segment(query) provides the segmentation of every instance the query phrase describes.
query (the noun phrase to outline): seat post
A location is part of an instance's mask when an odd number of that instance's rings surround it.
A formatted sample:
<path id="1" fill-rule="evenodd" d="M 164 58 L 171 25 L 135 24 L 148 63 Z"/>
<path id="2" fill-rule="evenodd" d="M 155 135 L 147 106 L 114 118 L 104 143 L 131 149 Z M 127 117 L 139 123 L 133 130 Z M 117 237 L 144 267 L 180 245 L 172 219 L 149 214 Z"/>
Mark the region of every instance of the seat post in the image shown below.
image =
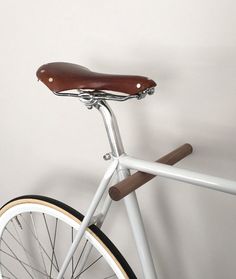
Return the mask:
<path id="1" fill-rule="evenodd" d="M 107 102 L 103 100 L 101 100 L 94 105 L 99 111 L 102 115 L 106 130 L 111 148 L 112 154 L 113 156 L 117 157 L 123 154 L 124 153 L 124 149 L 118 126 L 115 115 L 114 114 Z"/>

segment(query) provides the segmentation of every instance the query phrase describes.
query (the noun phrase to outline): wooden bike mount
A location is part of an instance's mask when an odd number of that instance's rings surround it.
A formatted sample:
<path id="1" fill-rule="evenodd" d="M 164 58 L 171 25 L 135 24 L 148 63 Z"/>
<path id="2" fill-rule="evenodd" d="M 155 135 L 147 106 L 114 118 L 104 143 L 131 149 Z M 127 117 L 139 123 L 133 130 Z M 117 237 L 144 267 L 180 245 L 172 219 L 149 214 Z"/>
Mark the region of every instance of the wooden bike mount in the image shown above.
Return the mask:
<path id="1" fill-rule="evenodd" d="M 109 194 L 112 200 L 117 201 L 121 200 L 123 198 L 143 185 L 156 176 L 154 175 L 139 171 L 137 171 L 137 172 L 118 183 L 113 186 L 109 188 Z M 157 160 L 156 162 L 165 164 L 169 165 L 173 165 L 192 153 L 193 149 L 191 145 L 187 143 L 178 148 Z"/>

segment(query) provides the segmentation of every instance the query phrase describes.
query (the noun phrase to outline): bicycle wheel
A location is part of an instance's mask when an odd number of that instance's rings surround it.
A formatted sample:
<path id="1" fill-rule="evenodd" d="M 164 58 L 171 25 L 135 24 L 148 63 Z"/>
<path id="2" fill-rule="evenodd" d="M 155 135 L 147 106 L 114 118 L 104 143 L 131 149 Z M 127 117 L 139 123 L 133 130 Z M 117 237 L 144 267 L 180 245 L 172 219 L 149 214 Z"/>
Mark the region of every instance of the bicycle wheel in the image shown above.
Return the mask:
<path id="1" fill-rule="evenodd" d="M 41 196 L 32 195 L 19 197 L 9 202 L 0 209 L 0 278 L 18 278 L 16 279 L 37 278 L 57 278 L 60 267 L 67 252 L 82 221 L 84 216 L 72 208 L 63 203 L 53 199 Z M 70 279 L 85 278 L 83 279 L 94 278 L 98 279 L 105 278 L 136 278 L 131 268 L 114 245 L 97 226 L 91 225 L 86 231 L 83 238 L 70 263 L 63 278 Z"/>

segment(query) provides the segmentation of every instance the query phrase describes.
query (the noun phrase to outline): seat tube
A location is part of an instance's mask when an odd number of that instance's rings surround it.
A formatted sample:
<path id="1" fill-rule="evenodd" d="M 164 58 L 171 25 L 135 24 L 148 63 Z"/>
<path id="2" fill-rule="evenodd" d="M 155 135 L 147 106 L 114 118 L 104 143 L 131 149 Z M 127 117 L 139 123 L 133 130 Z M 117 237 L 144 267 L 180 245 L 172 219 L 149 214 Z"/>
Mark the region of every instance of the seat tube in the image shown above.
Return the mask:
<path id="1" fill-rule="evenodd" d="M 124 198 L 125 205 L 128 213 L 128 215 L 131 225 L 137 248 L 144 276 L 145 279 L 157 279 L 157 276 L 151 253 L 146 234 L 141 214 L 139 206 L 135 192 L 132 192 Z"/>
<path id="2" fill-rule="evenodd" d="M 155 269 L 148 242 L 142 218 L 141 213 L 135 191 L 132 193 L 125 197 L 124 201 L 128 216 L 131 226 L 137 249 L 145 279 L 157 279 L 157 275 Z M 124 149 L 121 138 L 117 122 L 115 116 L 112 111 L 108 105 L 105 101 L 102 101 L 97 103 L 95 107 L 99 110 L 102 115 L 110 144 L 113 157 L 118 157 L 124 154 Z M 125 178 L 130 175 L 130 171 L 118 165 L 117 170 L 117 175 L 119 182 Z"/>
<path id="3" fill-rule="evenodd" d="M 135 241 L 144 276 L 145 279 L 157 279 L 157 276 L 150 249 L 147 237 L 145 230 L 141 213 L 137 198 L 135 191 L 125 197 L 124 200 L 125 205 L 133 234 Z M 118 165 L 118 177 L 120 181 L 124 179 L 131 174 L 128 169 L 121 168 L 120 169 Z"/>

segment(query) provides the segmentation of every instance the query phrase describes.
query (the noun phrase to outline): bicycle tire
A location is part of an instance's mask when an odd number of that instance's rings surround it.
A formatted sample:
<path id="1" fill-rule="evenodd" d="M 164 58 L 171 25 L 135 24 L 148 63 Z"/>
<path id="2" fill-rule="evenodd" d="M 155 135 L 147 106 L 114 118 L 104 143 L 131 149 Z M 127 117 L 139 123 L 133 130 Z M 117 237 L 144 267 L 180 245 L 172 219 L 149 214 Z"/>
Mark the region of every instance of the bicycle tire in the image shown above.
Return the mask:
<path id="1" fill-rule="evenodd" d="M 15 198 L 4 205 L 0 210 L 0 278 L 23 278 L 21 274 L 17 274 L 14 272 L 23 272 L 27 273 L 28 278 L 53 278 L 59 270 L 58 262 L 56 266 L 56 241 L 58 242 L 57 234 L 59 234 L 58 227 L 71 226 L 71 233 L 73 241 L 73 232 L 77 230 L 81 223 L 84 217 L 82 214 L 66 204 L 52 198 L 36 195 L 28 195 Z M 96 274 L 96 278 L 100 279 L 98 273 L 94 273 L 96 265 L 103 260 L 107 264 L 103 271 L 108 273 L 108 265 L 114 274 L 109 276 L 110 273 L 103 278 L 117 278 L 121 279 L 128 278 L 135 279 L 137 278 L 128 263 L 108 237 L 95 225 L 90 225 L 86 230 L 84 237 L 84 246 L 75 267 L 75 262 L 71 264 L 70 272 L 65 273 L 64 278 L 94 278 L 92 274 Z M 86 248 L 88 242 L 94 252 L 100 254 L 98 260 L 89 264 L 90 272 L 85 265 L 77 276 L 73 267 L 76 269 L 81 258 Z M 47 238 L 51 257 L 51 263 L 47 258 L 44 250 L 44 246 L 39 242 Z M 35 239 L 36 243 L 25 244 L 25 239 L 29 242 L 30 229 L 26 226 L 31 226 L 32 230 L 32 235 L 30 239 Z M 52 239 L 52 235 L 49 230 L 49 220 L 52 220 L 54 235 L 54 239 Z M 32 261 L 38 262 L 40 257 L 43 263 L 38 267 L 32 266 Z M 15 265 L 6 266 L 6 262 L 11 260 L 15 261 Z M 38 237 L 37 226 L 40 226 L 40 232 L 46 235 Z M 35 256 L 31 255 L 32 259 L 28 258 L 34 249 L 39 255 Z M 24 261 L 19 256 L 18 250 L 22 250 L 21 255 L 22 258 L 24 253 Z M 7 252 L 3 250 L 2 246 L 10 248 Z M 13 250 L 13 242 L 16 247 L 17 251 Z M 27 224 L 26 217 L 32 221 Z M 46 260 L 50 267 L 50 275 L 49 272 L 49 266 L 45 265 Z M 45 227 L 44 230 L 40 225 L 44 223 Z M 38 249 L 34 248 L 33 244 L 38 245 Z M 28 266 L 26 263 L 26 258 L 28 259 Z M 27 247 L 23 245 L 30 245 L 30 248 Z M 83 276 L 87 273 L 87 277 Z M 11 232 L 8 231 L 12 228 Z M 52 244 L 55 242 L 54 247 Z M 91 265 L 93 270 L 91 271 Z"/>

